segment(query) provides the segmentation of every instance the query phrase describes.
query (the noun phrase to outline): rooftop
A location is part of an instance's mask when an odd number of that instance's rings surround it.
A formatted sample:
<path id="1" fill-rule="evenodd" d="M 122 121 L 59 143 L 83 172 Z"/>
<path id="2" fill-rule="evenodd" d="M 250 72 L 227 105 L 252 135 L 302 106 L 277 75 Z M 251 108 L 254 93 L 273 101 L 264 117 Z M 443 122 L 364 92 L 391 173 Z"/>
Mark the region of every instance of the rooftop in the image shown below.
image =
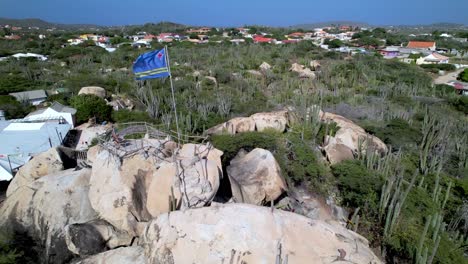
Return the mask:
<path id="1" fill-rule="evenodd" d="M 46 92 L 43 90 L 35 90 L 31 91 L 27 91 L 23 92 L 11 93 L 9 95 L 13 96 L 19 100 L 31 100 L 38 99 L 47 98 Z"/>
<path id="2" fill-rule="evenodd" d="M 409 41 L 409 42 L 407 46 L 409 48 L 432 48 L 435 44 L 435 42 L 431 42 L 417 41 Z"/>

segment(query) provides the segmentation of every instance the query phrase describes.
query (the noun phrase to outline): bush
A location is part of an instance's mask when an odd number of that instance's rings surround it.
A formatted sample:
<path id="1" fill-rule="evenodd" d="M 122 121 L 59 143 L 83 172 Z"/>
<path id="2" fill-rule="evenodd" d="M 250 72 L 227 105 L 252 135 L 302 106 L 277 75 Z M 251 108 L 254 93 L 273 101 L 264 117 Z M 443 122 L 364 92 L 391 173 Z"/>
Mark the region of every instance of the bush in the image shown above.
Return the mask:
<path id="1" fill-rule="evenodd" d="M 468 114 L 468 96 L 460 96 L 451 100 L 450 99 L 450 104 L 458 111 L 465 113 L 463 114 Z"/>
<path id="2" fill-rule="evenodd" d="M 332 167 L 332 174 L 336 177 L 343 202 L 346 205 L 353 208 L 360 207 L 366 207 L 366 206 L 374 212 L 378 210 L 379 194 L 383 182 L 382 178 L 372 173 L 363 165 L 359 161 L 353 160 L 342 162 L 333 166 Z"/>
<path id="3" fill-rule="evenodd" d="M 288 178 L 299 184 L 303 181 L 310 183 L 313 187 L 314 191 L 318 191 L 324 193 L 327 191 L 330 184 L 328 175 L 324 165 L 320 163 L 313 146 L 300 139 L 298 135 L 293 135 L 289 134 L 287 138 L 285 146 L 279 149 L 277 159 Z"/>
<path id="4" fill-rule="evenodd" d="M 399 118 L 390 120 L 385 127 L 366 126 L 365 128 L 367 132 L 374 135 L 379 138 L 387 144 L 392 146 L 395 149 L 412 150 L 416 146 L 419 141 L 421 137 L 420 131 L 406 121 Z"/>
<path id="5" fill-rule="evenodd" d="M 89 119 L 95 117 L 97 122 L 107 121 L 111 120 L 112 108 L 111 106 L 107 105 L 106 101 L 94 95 L 83 94 L 83 95 L 74 96 L 70 100 L 71 105 L 77 109 L 76 117 L 76 121 L 78 124 L 86 122 Z"/>
<path id="6" fill-rule="evenodd" d="M 145 122 L 152 123 L 154 120 L 149 117 L 148 113 L 139 111 L 121 110 L 117 111 L 113 111 L 112 114 L 112 120 L 116 122 L 116 123 L 137 122 Z"/>
<path id="7" fill-rule="evenodd" d="M 269 150 L 273 152 L 277 149 L 276 133 L 272 132 L 246 132 L 233 135 L 214 135 L 211 137 L 211 141 L 216 148 L 223 151 L 224 153 L 222 157 L 223 159 L 223 164 L 226 164 L 236 156 L 240 149 L 243 149 L 247 151 L 251 151 L 255 148 L 261 148 Z"/>
<path id="8" fill-rule="evenodd" d="M 459 74 L 457 79 L 464 82 L 468 82 L 468 67 L 467 69 L 463 69 L 465 70 L 463 71 Z"/>
<path id="9" fill-rule="evenodd" d="M 430 71 L 436 73 L 439 71 L 452 71 L 456 70 L 456 69 L 455 65 L 451 64 L 423 64 L 419 66 Z"/>
<path id="10" fill-rule="evenodd" d="M 6 111 L 5 112 L 5 118 L 8 119 L 15 119 L 22 118 L 25 116 L 35 108 L 31 105 L 24 103 L 18 102 L 15 98 L 15 97 L 7 95 L 0 95 L 0 110 Z"/>

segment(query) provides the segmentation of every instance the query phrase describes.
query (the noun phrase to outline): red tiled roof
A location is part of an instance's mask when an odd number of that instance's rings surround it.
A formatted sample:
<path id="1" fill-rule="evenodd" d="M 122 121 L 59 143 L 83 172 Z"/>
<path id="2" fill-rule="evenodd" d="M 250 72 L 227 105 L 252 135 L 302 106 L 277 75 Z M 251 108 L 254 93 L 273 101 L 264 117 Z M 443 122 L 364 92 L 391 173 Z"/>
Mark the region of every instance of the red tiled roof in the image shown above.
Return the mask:
<path id="1" fill-rule="evenodd" d="M 272 38 L 258 37 L 254 37 L 254 42 L 258 42 L 265 43 L 269 42 L 273 40 Z"/>
<path id="2" fill-rule="evenodd" d="M 409 48 L 432 48 L 435 44 L 435 42 L 431 42 L 417 41 L 410 41 L 407 46 Z"/>

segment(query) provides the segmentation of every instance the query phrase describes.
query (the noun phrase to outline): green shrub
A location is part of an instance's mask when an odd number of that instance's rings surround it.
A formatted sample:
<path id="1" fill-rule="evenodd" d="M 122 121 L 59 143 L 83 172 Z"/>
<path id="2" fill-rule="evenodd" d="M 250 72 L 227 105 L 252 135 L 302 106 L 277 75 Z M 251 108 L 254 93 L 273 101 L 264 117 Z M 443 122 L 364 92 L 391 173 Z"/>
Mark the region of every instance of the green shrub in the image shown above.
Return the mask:
<path id="1" fill-rule="evenodd" d="M 112 114 L 112 120 L 117 123 L 138 122 L 146 122 L 150 123 L 154 122 L 154 120 L 150 118 L 148 114 L 146 112 L 136 111 L 124 110 L 120 110 L 118 111 L 113 111 Z"/>
<path id="2" fill-rule="evenodd" d="M 450 100 L 450 104 L 458 111 L 465 113 L 463 114 L 468 114 L 468 96 L 460 96 L 456 98 L 452 98 L 454 99 Z"/>
<path id="3" fill-rule="evenodd" d="M 455 65 L 451 64 L 423 64 L 419 66 L 430 71 L 436 73 L 439 71 L 452 71 L 456 70 L 456 69 Z"/>
<path id="4" fill-rule="evenodd" d="M 459 74 L 457 79 L 464 82 L 468 82 L 468 68 L 465 69 Z"/>
<path id="5" fill-rule="evenodd" d="M 231 160 L 236 156 L 240 149 L 243 149 L 247 151 L 251 151 L 255 148 L 261 148 L 269 150 L 273 152 L 277 149 L 277 140 L 276 142 L 277 133 L 271 132 L 247 132 L 234 135 L 229 135 L 225 134 L 221 135 L 215 135 L 211 136 L 211 141 L 216 148 L 224 152 L 222 157 L 224 165 Z"/>
<path id="6" fill-rule="evenodd" d="M 21 253 L 18 253 L 17 250 L 12 247 L 12 235 L 8 234 L 7 232 L 3 231 L 0 230 L 0 264 L 12 264 L 17 263 L 18 259 L 21 255 Z"/>
<path id="7" fill-rule="evenodd" d="M 374 135 L 382 140 L 387 144 L 392 146 L 393 149 L 413 150 L 417 145 L 421 137 L 420 131 L 406 121 L 400 118 L 396 118 L 389 121 L 385 127 L 365 126 L 367 132 Z"/>
<path id="8" fill-rule="evenodd" d="M 308 141 L 303 141 L 298 135 L 288 134 L 286 139 L 279 149 L 277 156 L 277 159 L 284 172 L 286 177 L 298 184 L 304 181 L 311 184 L 314 190 L 315 191 L 325 193 L 327 192 L 331 183 L 324 165 L 319 161 L 316 150 L 314 152 L 314 145 L 308 143 Z"/>
<path id="9" fill-rule="evenodd" d="M 71 106 L 77 109 L 76 118 L 76 122 L 79 124 L 86 122 L 89 119 L 95 117 L 97 122 L 107 121 L 111 120 L 112 108 L 111 106 L 107 105 L 106 101 L 94 95 L 81 95 L 75 96 L 70 99 Z"/>
<path id="10" fill-rule="evenodd" d="M 363 165 L 359 161 L 353 160 L 342 162 L 333 166 L 332 167 L 332 172 L 337 180 L 337 185 L 339 189 L 345 205 L 355 208 L 360 207 L 366 207 L 374 212 L 378 210 L 379 194 L 383 181 L 381 177 L 371 172 Z"/>
<path id="11" fill-rule="evenodd" d="M 0 110 L 1 110 L 5 111 L 5 115 L 6 119 L 15 119 L 22 118 L 25 116 L 35 108 L 33 106 L 26 103 L 22 103 L 17 101 L 14 96 L 4 95 L 0 95 Z"/>

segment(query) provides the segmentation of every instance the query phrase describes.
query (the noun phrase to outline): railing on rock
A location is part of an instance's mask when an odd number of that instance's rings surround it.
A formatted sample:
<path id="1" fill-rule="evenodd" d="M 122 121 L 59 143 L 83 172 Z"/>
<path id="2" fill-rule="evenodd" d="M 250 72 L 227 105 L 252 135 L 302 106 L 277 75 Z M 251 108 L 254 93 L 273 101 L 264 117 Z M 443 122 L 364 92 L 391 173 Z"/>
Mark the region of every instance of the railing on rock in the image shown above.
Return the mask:
<path id="1" fill-rule="evenodd" d="M 150 139 L 157 139 L 163 141 L 173 141 L 180 144 L 195 143 L 202 143 L 206 142 L 207 138 L 206 136 L 194 136 L 182 134 L 178 136 L 177 132 L 169 129 L 163 125 L 155 125 L 144 122 L 130 122 L 128 123 L 121 123 L 114 125 L 112 129 L 98 138 L 97 139 L 100 146 L 105 148 L 112 153 L 120 157 L 128 156 L 137 152 L 142 149 L 153 146 L 148 140 L 143 140 L 143 138 Z M 134 139 L 131 141 L 128 139 Z"/>

